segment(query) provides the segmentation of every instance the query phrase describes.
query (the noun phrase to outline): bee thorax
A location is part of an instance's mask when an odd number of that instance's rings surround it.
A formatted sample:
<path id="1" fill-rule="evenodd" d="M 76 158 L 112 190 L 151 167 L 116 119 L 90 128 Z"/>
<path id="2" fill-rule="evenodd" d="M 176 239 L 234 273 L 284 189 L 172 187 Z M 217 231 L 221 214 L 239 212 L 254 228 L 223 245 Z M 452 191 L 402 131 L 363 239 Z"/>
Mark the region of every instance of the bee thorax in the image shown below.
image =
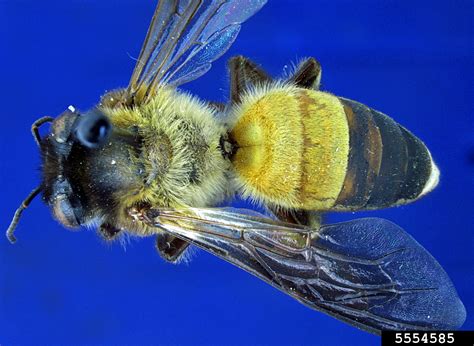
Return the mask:
<path id="1" fill-rule="evenodd" d="M 145 201 L 154 206 L 172 207 L 185 206 L 212 206 L 226 198 L 228 187 L 228 171 L 231 163 L 221 152 L 220 139 L 226 132 L 225 128 L 214 118 L 214 111 L 205 104 L 194 98 L 170 89 L 164 88 L 159 90 L 149 102 L 137 105 L 133 108 L 105 108 L 115 126 L 125 129 L 136 126 L 143 141 L 140 150 L 140 154 L 135 164 L 143 167 L 143 178 L 142 185 L 138 192 L 129 194 L 120 202 L 122 210 Z"/>

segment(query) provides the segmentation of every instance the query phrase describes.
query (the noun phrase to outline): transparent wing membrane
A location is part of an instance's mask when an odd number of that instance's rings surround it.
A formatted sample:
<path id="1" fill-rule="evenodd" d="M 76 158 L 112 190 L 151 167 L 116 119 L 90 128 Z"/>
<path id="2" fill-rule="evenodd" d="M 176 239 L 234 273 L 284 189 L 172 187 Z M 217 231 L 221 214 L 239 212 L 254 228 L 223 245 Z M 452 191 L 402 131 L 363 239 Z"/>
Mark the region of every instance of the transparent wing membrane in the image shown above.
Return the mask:
<path id="1" fill-rule="evenodd" d="M 304 227 L 270 220 L 257 213 L 230 208 L 218 209 L 205 209 L 194 208 L 179 211 L 151 209 L 145 215 L 145 222 L 193 244 L 255 275 L 311 308 L 325 312 L 341 320 L 373 333 L 386 329 L 406 330 L 415 329 L 458 329 L 465 321 L 465 310 L 447 274 L 428 252 L 400 227 L 386 220 L 374 218 L 361 219 L 343 223 L 323 226 L 317 232 Z"/>
<path id="2" fill-rule="evenodd" d="M 149 94 L 158 84 L 167 84 L 178 86 L 199 77 L 210 69 L 212 62 L 224 54 L 234 41 L 240 29 L 240 24 L 254 14 L 265 4 L 267 0 L 161 0 L 156 9 L 140 54 L 129 84 L 128 92 L 131 96 L 144 86 Z"/>

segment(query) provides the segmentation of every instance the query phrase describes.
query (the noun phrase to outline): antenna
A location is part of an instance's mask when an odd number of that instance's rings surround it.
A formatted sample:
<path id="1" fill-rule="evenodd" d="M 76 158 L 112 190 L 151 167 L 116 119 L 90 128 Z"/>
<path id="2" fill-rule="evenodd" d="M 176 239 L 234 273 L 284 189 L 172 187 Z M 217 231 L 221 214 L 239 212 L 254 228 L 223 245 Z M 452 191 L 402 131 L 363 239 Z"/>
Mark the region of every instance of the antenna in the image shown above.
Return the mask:
<path id="1" fill-rule="evenodd" d="M 40 135 L 39 132 L 39 127 L 45 123 L 47 122 L 51 122 L 55 119 L 54 118 L 49 116 L 45 116 L 37 120 L 32 124 L 31 128 L 31 132 L 38 146 L 40 146 L 41 140 L 42 140 Z"/>
<path id="2" fill-rule="evenodd" d="M 12 244 L 16 242 L 16 237 L 15 239 L 14 233 L 23 212 L 30 204 L 35 197 L 41 192 L 41 186 L 38 186 L 25 198 L 21 204 L 17 209 L 11 222 L 6 232 L 6 237 Z M 33 123 L 31 127 L 31 132 L 37 145 L 40 146 L 42 139 L 39 133 L 39 127 L 45 123 L 54 121 L 54 118 L 49 116 L 45 116 L 40 118 Z"/>
<path id="3" fill-rule="evenodd" d="M 33 190 L 23 201 L 16 211 L 12 220 L 6 232 L 6 235 L 9 241 L 13 244 L 16 242 L 16 237 L 15 239 L 14 232 L 16 227 L 23 212 L 29 205 L 32 201 L 41 191 L 41 186 L 39 186 Z"/>

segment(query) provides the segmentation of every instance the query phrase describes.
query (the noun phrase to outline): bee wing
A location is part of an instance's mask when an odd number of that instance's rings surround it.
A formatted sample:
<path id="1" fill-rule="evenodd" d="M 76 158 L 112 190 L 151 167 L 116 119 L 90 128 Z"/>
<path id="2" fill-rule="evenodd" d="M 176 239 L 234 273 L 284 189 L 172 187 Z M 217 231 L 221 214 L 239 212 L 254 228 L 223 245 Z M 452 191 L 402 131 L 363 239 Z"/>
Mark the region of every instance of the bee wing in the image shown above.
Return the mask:
<path id="1" fill-rule="evenodd" d="M 360 219 L 348 222 L 323 226 L 317 231 L 300 226 L 267 219 L 256 213 L 249 213 L 234 209 L 191 209 L 182 210 L 167 210 L 151 209 L 145 214 L 146 224 L 160 228 L 209 252 L 255 275 L 311 308 L 322 311 L 350 324 L 373 333 L 378 333 L 382 330 L 439 329 L 446 330 L 459 328 L 465 320 L 465 310 L 452 283 L 446 273 L 434 258 L 406 232 L 396 225 L 386 220 L 374 218 Z"/>
<path id="2" fill-rule="evenodd" d="M 267 0 L 161 0 L 157 5 L 140 54 L 128 87 L 128 92 L 131 96 L 143 86 L 151 90 L 161 83 L 177 86 L 197 78 L 209 70 L 212 62 L 221 56 L 233 43 L 240 29 L 240 24 L 254 14 L 265 4 Z"/>

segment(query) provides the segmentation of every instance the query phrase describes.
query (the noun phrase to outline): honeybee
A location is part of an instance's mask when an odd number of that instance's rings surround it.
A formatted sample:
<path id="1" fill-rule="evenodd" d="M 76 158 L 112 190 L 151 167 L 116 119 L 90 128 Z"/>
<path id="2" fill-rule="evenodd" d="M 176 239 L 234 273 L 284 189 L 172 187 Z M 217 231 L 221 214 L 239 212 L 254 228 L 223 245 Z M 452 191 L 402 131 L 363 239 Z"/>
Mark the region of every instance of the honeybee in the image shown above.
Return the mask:
<path id="1" fill-rule="evenodd" d="M 447 274 L 430 254 L 401 228 L 384 219 L 368 218 L 337 224 L 320 225 L 320 214 L 330 211 L 353 211 L 391 207 L 415 201 L 431 191 L 438 184 L 439 172 L 426 146 L 410 132 L 385 115 L 357 102 L 320 91 L 321 66 L 313 57 L 303 61 L 291 76 L 283 80 L 274 80 L 259 66 L 245 57 L 233 57 L 229 63 L 231 91 L 229 104 L 204 102 L 176 88 L 203 75 L 234 41 L 242 23 L 264 6 L 266 0 L 190 1 L 159 1 L 128 87 L 106 93 L 92 110 L 81 112 L 71 107 L 56 118 L 44 117 L 32 124 L 32 132 L 41 152 L 43 181 L 20 205 L 7 232 L 8 239 L 14 243 L 14 230 L 24 210 L 40 192 L 56 220 L 69 229 L 95 224 L 103 239 L 112 240 L 125 233 L 140 237 L 155 236 L 158 253 L 167 261 L 178 262 L 192 243 L 244 269 L 306 305 L 367 331 L 377 333 L 385 329 L 457 329 L 464 323 L 465 310 Z M 267 213 L 222 206 L 237 194 L 264 207 Z M 39 127 L 51 122 L 51 132 L 43 138 L 39 133 Z"/>

